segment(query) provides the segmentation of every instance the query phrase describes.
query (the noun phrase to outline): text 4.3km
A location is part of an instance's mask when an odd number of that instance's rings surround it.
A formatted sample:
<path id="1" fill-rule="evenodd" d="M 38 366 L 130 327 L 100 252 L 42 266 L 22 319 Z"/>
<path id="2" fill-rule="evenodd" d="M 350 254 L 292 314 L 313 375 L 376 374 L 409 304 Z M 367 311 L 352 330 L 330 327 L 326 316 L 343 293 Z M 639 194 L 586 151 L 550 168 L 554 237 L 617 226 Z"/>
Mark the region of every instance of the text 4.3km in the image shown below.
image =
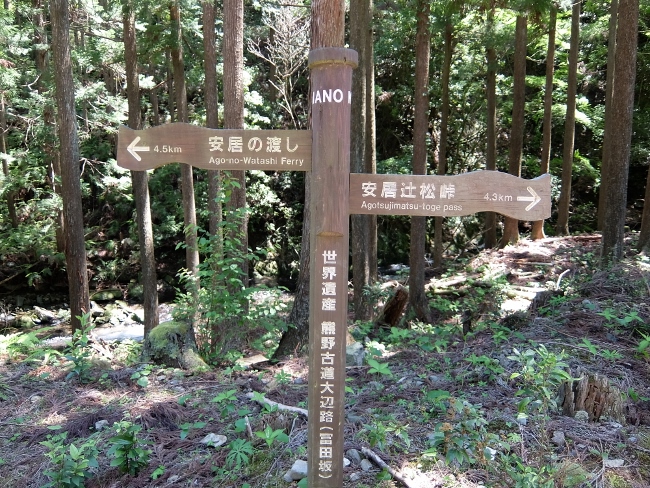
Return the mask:
<path id="1" fill-rule="evenodd" d="M 483 196 L 484 200 L 489 201 L 498 201 L 509 202 L 513 201 L 513 197 L 510 195 L 505 195 L 497 193 L 486 193 L 484 197 Z"/>

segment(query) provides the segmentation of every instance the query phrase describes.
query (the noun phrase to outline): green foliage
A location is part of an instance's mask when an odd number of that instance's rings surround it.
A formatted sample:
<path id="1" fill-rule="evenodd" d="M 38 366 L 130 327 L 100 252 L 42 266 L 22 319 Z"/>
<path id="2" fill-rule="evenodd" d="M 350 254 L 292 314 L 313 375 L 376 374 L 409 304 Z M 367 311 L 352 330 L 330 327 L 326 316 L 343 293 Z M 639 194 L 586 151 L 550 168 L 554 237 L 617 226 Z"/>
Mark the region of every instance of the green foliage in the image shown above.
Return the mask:
<path id="1" fill-rule="evenodd" d="M 207 422 L 197 421 L 192 423 L 188 422 L 181 424 L 179 427 L 181 431 L 180 434 L 180 439 L 185 439 L 189 434 L 192 429 L 200 429 L 206 426 Z"/>
<path id="2" fill-rule="evenodd" d="M 554 470 L 552 466 L 543 466 L 538 468 L 525 464 L 521 458 L 513 454 L 507 457 L 503 464 L 507 473 L 514 482 L 514 488 L 554 488 L 555 482 L 553 478 Z"/>
<path id="3" fill-rule="evenodd" d="M 145 364 L 140 368 L 131 374 L 130 379 L 135 380 L 137 385 L 143 388 L 147 387 L 149 383 L 148 376 L 153 372 L 153 366 L 149 364 Z"/>
<path id="4" fill-rule="evenodd" d="M 222 407 L 221 414 L 221 418 L 226 417 L 232 413 L 236 410 L 236 394 L 237 390 L 231 389 L 220 393 L 210 401 L 218 404 Z"/>
<path id="5" fill-rule="evenodd" d="M 517 349 L 513 349 L 513 355 L 507 357 L 520 364 L 520 372 L 512 373 L 511 379 L 518 379 L 520 383 L 520 388 L 515 395 L 523 397 L 518 406 L 519 415 L 525 417 L 527 408 L 534 407 L 539 413 L 546 415 L 549 410 L 557 408 L 556 399 L 556 390 L 562 383 L 574 380 L 568 372 L 568 364 L 564 361 L 567 357 L 564 351 L 557 353 L 548 350 L 543 344 L 534 349 L 528 349 L 522 353 Z"/>
<path id="6" fill-rule="evenodd" d="M 471 464 L 478 462 L 484 466 L 492 457 L 490 445 L 497 445 L 497 437 L 487 431 L 486 426 L 488 422 L 484 417 L 480 405 L 474 405 L 464 400 L 442 394 L 436 396 L 435 403 L 446 402 L 445 420 L 437 423 L 434 431 L 429 437 L 432 448 L 426 451 L 424 456 L 431 456 L 439 452 L 443 454 L 448 463 Z"/>
<path id="7" fill-rule="evenodd" d="M 52 488 L 83 488 L 85 482 L 90 476 L 90 468 L 98 468 L 96 438 L 92 437 L 77 447 L 73 444 L 66 445 L 67 432 L 54 435 L 49 435 L 46 440 L 39 443 L 49 450 L 44 454 L 50 461 L 50 467 L 44 473 L 51 480 L 43 487 Z"/>
<path id="8" fill-rule="evenodd" d="M 394 440 L 399 439 L 407 449 L 410 447 L 411 441 L 408 435 L 408 425 L 402 425 L 396 421 L 391 419 L 384 421 L 376 419 L 371 423 L 363 425 L 362 435 L 366 437 L 371 447 L 376 447 L 384 452 L 389 444 L 393 444 Z"/>
<path id="9" fill-rule="evenodd" d="M 200 251 L 207 255 L 202 263 L 198 274 L 201 281 L 200 291 L 196 292 L 193 279 L 189 274 L 182 273 L 181 277 L 189 291 L 179 299 L 179 306 L 174 312 L 175 317 L 187 320 L 198 315 L 198 323 L 197 340 L 200 354 L 208 361 L 233 360 L 232 352 L 235 347 L 243 348 L 242 340 L 247 332 L 261 327 L 278 336 L 287 327 L 279 314 L 287 307 L 280 299 L 280 289 L 270 289 L 263 286 L 244 286 L 244 278 L 241 272 L 243 261 L 255 262 L 260 259 L 260 253 L 243 252 L 241 248 L 242 240 L 240 224 L 246 216 L 247 209 L 237 209 L 225 214 L 218 233 L 213 236 L 202 237 L 199 241 Z M 229 199 L 229 194 L 237 183 L 225 181 L 224 186 L 225 190 L 224 203 Z"/>
<path id="10" fill-rule="evenodd" d="M 90 338 L 89 334 L 95 326 L 90 321 L 90 315 L 89 313 L 77 318 L 80 320 L 80 328 L 73 333 L 72 343 L 67 350 L 64 357 L 73 363 L 70 372 L 66 375 L 66 380 L 76 377 L 82 384 L 91 380 L 89 373 L 92 366 L 90 359 L 92 351 L 89 345 Z"/>
<path id="11" fill-rule="evenodd" d="M 236 439 L 227 445 L 230 449 L 226 457 L 226 465 L 230 468 L 239 469 L 250 464 L 250 459 L 254 453 L 254 447 L 250 442 L 244 439 Z"/>
<path id="12" fill-rule="evenodd" d="M 505 370 L 500 364 L 498 360 L 486 356 L 484 355 L 480 356 L 472 355 L 464 359 L 466 361 L 473 365 L 475 370 L 477 369 L 488 378 L 489 381 L 495 381 Z"/>
<path id="13" fill-rule="evenodd" d="M 131 476 L 136 476 L 140 470 L 148 465 L 151 451 L 144 447 L 148 442 L 138 438 L 138 434 L 143 428 L 128 421 L 121 421 L 115 424 L 116 431 L 116 435 L 109 439 L 110 447 L 107 454 L 113 457 L 110 464 L 113 467 L 117 466 L 122 473 L 127 473 Z"/>
<path id="14" fill-rule="evenodd" d="M 267 425 L 263 431 L 256 431 L 255 434 L 258 437 L 264 440 L 269 448 L 270 448 L 275 441 L 285 443 L 289 443 L 289 436 L 285 433 L 283 429 L 273 429 Z"/>
<path id="15" fill-rule="evenodd" d="M 387 363 L 380 363 L 376 360 L 372 358 L 367 358 L 367 362 L 370 368 L 367 372 L 371 374 L 375 374 L 386 376 L 392 376 L 392 373 Z"/>

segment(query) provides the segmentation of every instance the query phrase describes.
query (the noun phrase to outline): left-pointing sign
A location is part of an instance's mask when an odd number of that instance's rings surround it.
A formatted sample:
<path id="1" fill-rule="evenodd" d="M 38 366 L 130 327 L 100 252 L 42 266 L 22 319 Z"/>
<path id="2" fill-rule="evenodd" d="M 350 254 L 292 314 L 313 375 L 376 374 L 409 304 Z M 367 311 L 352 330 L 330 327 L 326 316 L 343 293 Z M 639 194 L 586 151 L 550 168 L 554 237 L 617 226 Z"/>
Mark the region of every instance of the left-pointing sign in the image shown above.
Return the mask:
<path id="1" fill-rule="evenodd" d="M 141 161 L 141 157 L 138 155 L 138 151 L 143 152 L 149 152 L 151 149 L 147 146 L 137 146 L 137 143 L 142 139 L 138 135 L 127 147 L 128 152 L 138 161 Z"/>
<path id="2" fill-rule="evenodd" d="M 149 170 L 173 162 L 185 163 L 204 169 L 223 170 L 311 171 L 311 131 L 210 129 L 184 123 L 174 123 L 136 131 L 124 126 L 120 127 L 118 135 L 117 162 L 119 166 L 132 170 Z"/>

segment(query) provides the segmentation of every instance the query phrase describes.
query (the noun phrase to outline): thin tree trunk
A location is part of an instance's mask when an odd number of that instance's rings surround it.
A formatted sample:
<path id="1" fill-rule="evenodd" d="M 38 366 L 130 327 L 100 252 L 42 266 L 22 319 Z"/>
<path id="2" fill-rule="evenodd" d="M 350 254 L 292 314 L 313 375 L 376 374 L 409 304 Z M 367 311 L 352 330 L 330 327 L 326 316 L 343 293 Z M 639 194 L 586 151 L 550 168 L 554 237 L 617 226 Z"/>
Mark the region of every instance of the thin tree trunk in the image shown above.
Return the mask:
<path id="1" fill-rule="evenodd" d="M 375 74 L 374 61 L 374 39 L 373 16 L 374 7 L 373 0 L 368 0 L 368 12 L 367 17 L 368 21 L 365 51 L 368 64 L 366 72 L 366 109 L 367 113 L 366 120 L 366 139 L 365 162 L 365 173 L 376 174 L 376 130 L 375 107 L 375 83 L 374 78 Z M 377 215 L 366 215 L 368 223 L 368 247 L 370 279 L 371 284 L 376 282 L 378 277 L 377 234 Z"/>
<path id="2" fill-rule="evenodd" d="M 553 84 L 554 71 L 555 41 L 557 14 L 557 6 L 554 2 L 550 7 L 549 24 L 549 32 L 546 63 L 546 76 L 544 100 L 544 110 L 543 133 L 542 150 L 540 166 L 540 174 L 544 174 L 549 173 L 551 149 L 552 122 Z M 544 227 L 544 220 L 533 222 L 531 237 L 533 240 L 545 238 Z"/>
<path id="3" fill-rule="evenodd" d="M 570 47 L 567 98 L 564 139 L 561 191 L 558 209 L 558 218 L 556 232 L 560 235 L 569 235 L 569 229 L 568 223 L 569 219 L 571 195 L 571 182 L 574 151 L 575 129 L 576 96 L 577 88 L 577 69 L 579 42 L 580 26 L 580 2 L 576 1 L 573 5 Z"/>
<path id="4" fill-rule="evenodd" d="M 351 125 L 356 128 L 351 134 L 351 172 L 362 173 L 366 170 L 367 131 L 368 127 L 367 120 L 368 111 L 367 106 L 367 73 L 371 62 L 366 51 L 368 43 L 366 38 L 369 34 L 368 27 L 370 13 L 369 9 L 368 0 L 351 0 L 350 5 L 350 48 L 356 50 L 359 55 L 359 67 L 353 71 L 352 90 Z M 353 297 L 354 314 L 356 320 L 370 320 L 372 315 L 372 305 L 368 296 L 364 291 L 371 284 L 370 253 L 370 219 L 365 215 L 351 215 L 350 235 L 354 292 Z"/>
<path id="5" fill-rule="evenodd" d="M 167 79 L 168 81 L 168 105 L 170 117 L 170 122 L 172 123 L 176 122 L 176 104 L 175 85 L 173 77 L 173 68 L 171 62 L 170 50 L 168 49 L 165 54 L 166 54 Z"/>
<path id="6" fill-rule="evenodd" d="M 58 133 L 60 144 L 61 170 L 66 265 L 68 278 L 71 315 L 71 326 L 74 333 L 82 327 L 80 318 L 90 310 L 89 299 L 88 278 L 84 237 L 84 228 L 80 179 L 78 136 L 77 132 L 73 77 L 70 53 L 69 24 L 69 12 L 67 0 L 51 0 L 50 5 L 52 32 L 52 52 L 55 66 L 54 75 L 55 80 L 58 128 Z"/>
<path id="7" fill-rule="evenodd" d="M 223 76 L 224 92 L 224 129 L 242 129 L 244 124 L 243 73 L 244 62 L 243 55 L 243 0 L 224 0 L 223 43 L 224 72 Z M 229 179 L 237 183 L 237 187 L 232 188 L 231 197 L 226 206 L 230 215 L 237 209 L 246 208 L 246 180 L 244 171 L 230 171 Z M 248 217 L 244 216 L 239 223 L 238 238 L 242 241 L 241 248 L 242 253 L 247 253 L 248 245 L 247 229 Z M 248 286 L 248 262 L 244 260 L 241 271 L 243 284 Z"/>
<path id="8" fill-rule="evenodd" d="M 428 125 L 429 105 L 429 99 L 428 95 L 429 85 L 430 39 L 430 3 L 425 0 L 418 0 L 417 5 L 415 84 L 413 145 L 413 174 L 427 174 L 427 151 L 426 142 Z M 431 318 L 424 286 L 426 226 L 426 217 L 412 216 L 411 220 L 410 251 L 409 304 L 418 319 L 424 322 L 431 322 Z"/>
<path id="9" fill-rule="evenodd" d="M 4 94 L 0 94 L 0 150 L 3 154 L 7 154 L 6 135 L 7 130 L 6 115 L 6 110 Z M 15 191 L 12 190 L 7 193 L 6 198 L 9 218 L 13 228 L 17 228 L 19 224 L 15 204 Z M 9 180 L 9 166 L 6 158 L 2 158 L 3 173 L 6 179 Z"/>
<path id="10" fill-rule="evenodd" d="M 36 85 L 37 92 L 43 95 L 47 92 L 47 79 L 49 75 L 48 64 L 48 49 L 44 46 L 48 44 L 46 28 L 46 20 L 45 9 L 43 0 L 32 0 L 34 31 L 35 59 L 36 68 L 39 75 Z M 46 130 L 46 136 L 43 151 L 46 156 L 46 163 L 49 167 L 48 174 L 52 191 L 61 196 L 62 190 L 58 182 L 61 177 L 60 158 L 55 149 L 55 120 L 54 109 L 51 103 L 45 103 L 43 110 L 43 119 Z M 64 252 L 65 245 L 64 226 L 64 217 L 62 211 L 59 211 L 57 217 L 57 227 L 55 231 L 56 246 L 58 252 Z"/>
<path id="11" fill-rule="evenodd" d="M 185 233 L 186 255 L 186 265 L 191 274 L 196 286 L 198 286 L 199 256 L 197 227 L 195 205 L 193 174 L 192 165 L 180 164 L 181 175 Z M 179 122 L 188 122 L 187 101 L 182 44 L 182 36 L 180 18 L 179 0 L 174 0 L 170 5 L 170 14 L 172 25 L 173 38 L 171 50 L 171 57 L 173 68 L 173 76 L 176 95 L 177 117 Z"/>
<path id="12" fill-rule="evenodd" d="M 601 174 L 601 181 L 599 190 L 598 219 L 597 228 L 602 231 L 603 227 L 605 208 L 605 203 L 609 178 L 609 171 L 611 158 L 610 145 L 610 135 L 612 132 L 612 96 L 614 88 L 615 57 L 616 51 L 616 42 L 618 19 L 618 0 L 611 0 L 608 40 L 607 70 L 606 83 L 605 114 L 605 124 L 602 151 Z"/>
<path id="13" fill-rule="evenodd" d="M 649 253 L 650 249 L 650 169 L 648 173 L 646 184 L 644 200 L 644 206 L 642 216 L 642 220 L 637 249 L 641 252 Z"/>
<path id="14" fill-rule="evenodd" d="M 518 177 L 521 177 L 521 162 L 523 147 L 525 116 L 525 87 L 526 65 L 527 25 L 527 17 L 519 14 L 516 21 L 513 90 L 513 99 L 512 122 L 509 155 L 509 173 Z M 504 225 L 504 230 L 500 246 L 504 247 L 509 244 L 515 244 L 519 241 L 518 220 L 505 216 Z"/>
<path id="15" fill-rule="evenodd" d="M 136 208 L 142 274 L 144 321 L 144 334 L 145 340 L 151 330 L 159 324 L 156 266 L 154 251 L 153 232 L 148 183 L 148 175 L 146 171 L 131 171 L 132 184 Z M 137 64 L 137 55 L 135 21 L 135 13 L 131 4 L 127 0 L 123 14 L 123 21 L 125 56 L 126 85 L 129 113 L 129 128 L 140 131 L 142 125 L 139 82 Z"/>
<path id="16" fill-rule="evenodd" d="M 492 0 L 487 19 L 488 42 L 488 46 L 486 50 L 487 70 L 486 90 L 487 92 L 487 132 L 486 137 L 487 141 L 486 154 L 486 170 L 496 171 L 496 127 L 497 123 L 496 110 L 496 72 L 497 62 L 496 51 L 494 47 L 494 22 L 495 2 Z M 484 236 L 485 248 L 494 248 L 497 244 L 497 234 L 496 230 L 497 222 L 497 216 L 495 212 L 487 212 L 485 218 L 485 231 Z"/>
<path id="17" fill-rule="evenodd" d="M 612 110 L 611 138 L 609 140 L 611 155 L 611 165 L 604 208 L 605 208 L 602 242 L 602 262 L 606 264 L 620 260 L 623 255 L 625 219 L 626 215 L 628 172 L 631 147 L 637 50 L 639 0 L 620 0 L 616 44 L 614 87 L 611 106 Z"/>
<path id="18" fill-rule="evenodd" d="M 447 168 L 447 145 L 448 133 L 449 107 L 450 102 L 449 97 L 450 72 L 453 50 L 453 25 L 449 20 L 445 27 L 445 35 L 444 54 L 441 83 L 442 87 L 441 114 L 440 133 L 439 156 L 437 172 L 438 175 L 445 175 Z M 443 224 L 444 218 L 440 216 L 435 217 L 434 238 L 434 263 L 436 267 L 443 268 Z"/>
<path id="19" fill-rule="evenodd" d="M 217 62 L 215 32 L 215 0 L 203 0 L 202 4 L 203 12 L 203 35 L 204 55 L 206 123 L 208 128 L 218 129 L 218 95 L 216 66 Z M 209 221 L 209 230 L 212 237 L 217 235 L 222 219 L 222 204 L 216 200 L 220 194 L 221 182 L 221 171 L 211 169 L 208 173 L 208 206 L 210 214 Z"/>
<path id="20" fill-rule="evenodd" d="M 160 119 L 158 90 L 155 86 L 150 93 L 150 100 L 152 108 L 152 116 L 153 114 L 152 123 L 153 126 L 157 126 L 161 123 Z M 150 66 L 150 71 L 151 75 L 155 77 L 156 71 L 152 63 Z"/>
<path id="21" fill-rule="evenodd" d="M 309 303 L 311 247 L 310 239 L 311 215 L 310 207 L 311 195 L 311 180 L 308 172 L 305 176 L 305 199 L 300 259 L 300 269 L 293 306 L 286 323 L 291 326 L 283 335 L 272 358 L 277 359 L 291 355 L 300 353 L 309 342 Z M 333 9 L 333 2 L 312 2 L 311 49 L 322 47 L 341 47 L 344 42 L 344 4 L 341 0 L 337 0 Z"/>

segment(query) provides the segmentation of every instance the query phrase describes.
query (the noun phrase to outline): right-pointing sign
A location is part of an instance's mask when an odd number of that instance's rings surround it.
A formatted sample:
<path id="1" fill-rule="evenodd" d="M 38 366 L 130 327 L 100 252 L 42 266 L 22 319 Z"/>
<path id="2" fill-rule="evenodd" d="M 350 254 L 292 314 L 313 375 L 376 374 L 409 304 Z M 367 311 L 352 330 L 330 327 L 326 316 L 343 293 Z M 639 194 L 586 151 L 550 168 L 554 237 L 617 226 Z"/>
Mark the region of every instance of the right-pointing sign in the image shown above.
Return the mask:
<path id="1" fill-rule="evenodd" d="M 487 211 L 491 211 L 521 220 L 542 220 L 551 217 L 551 176 L 547 174 L 531 180 L 522 179 L 506 173 L 494 171 L 479 171 L 452 176 L 408 175 L 350 174 L 350 194 L 349 205 L 351 214 L 380 214 L 434 216 L 458 216 Z"/>

